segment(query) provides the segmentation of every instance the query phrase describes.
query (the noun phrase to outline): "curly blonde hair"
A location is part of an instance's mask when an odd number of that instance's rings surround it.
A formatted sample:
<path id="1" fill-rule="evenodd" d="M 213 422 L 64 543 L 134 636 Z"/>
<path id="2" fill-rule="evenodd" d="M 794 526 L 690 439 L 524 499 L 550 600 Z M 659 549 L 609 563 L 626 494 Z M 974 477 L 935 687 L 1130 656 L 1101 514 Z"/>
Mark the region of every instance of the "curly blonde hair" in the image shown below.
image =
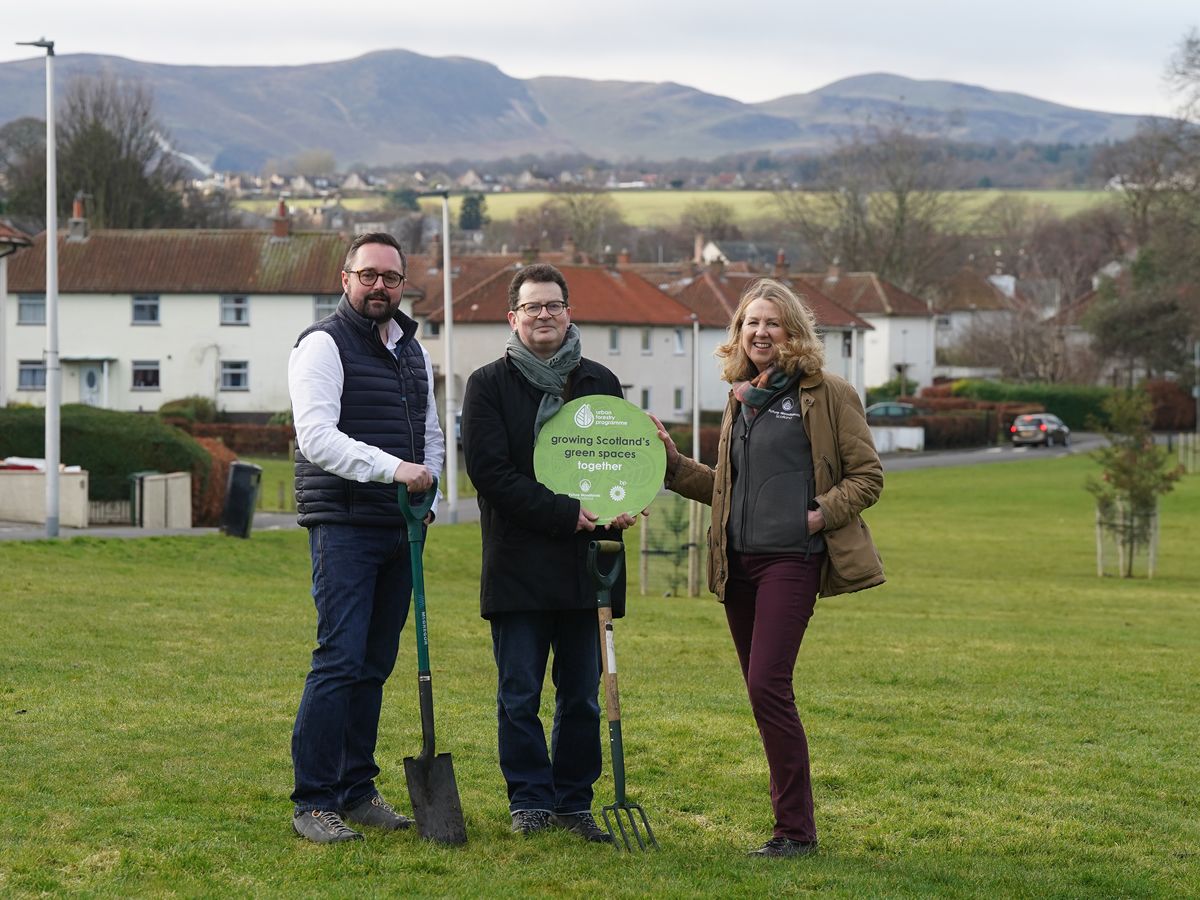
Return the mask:
<path id="1" fill-rule="evenodd" d="M 744 291 L 729 326 L 727 340 L 716 349 L 715 354 L 721 361 L 721 379 L 731 384 L 754 377 L 758 370 L 747 356 L 742 346 L 742 331 L 748 305 L 755 300 L 762 299 L 772 302 L 778 309 L 788 340 L 780 346 L 777 367 L 789 375 L 795 374 L 798 370 L 809 376 L 819 372 L 824 366 L 824 343 L 816 328 L 815 318 L 801 296 L 796 294 L 788 285 L 772 278 L 762 278 L 751 283 Z"/>

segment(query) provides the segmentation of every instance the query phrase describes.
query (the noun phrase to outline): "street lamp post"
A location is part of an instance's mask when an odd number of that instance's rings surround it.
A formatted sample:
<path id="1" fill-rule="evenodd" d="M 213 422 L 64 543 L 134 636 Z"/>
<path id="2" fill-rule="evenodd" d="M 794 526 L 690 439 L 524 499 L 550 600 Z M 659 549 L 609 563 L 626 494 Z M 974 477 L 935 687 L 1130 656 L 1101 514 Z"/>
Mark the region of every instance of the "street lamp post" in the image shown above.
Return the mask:
<path id="1" fill-rule="evenodd" d="M 692 326 L 692 458 L 699 461 L 700 457 L 700 361 L 699 342 L 700 336 L 699 317 L 695 312 L 690 315 Z M 689 512 L 689 592 L 690 596 L 699 596 L 699 544 L 701 508 L 699 501 L 691 501 Z"/>
<path id="2" fill-rule="evenodd" d="M 57 259 L 57 195 L 55 117 L 53 78 L 54 42 L 43 38 L 36 42 L 16 42 L 20 45 L 39 47 L 46 51 L 46 242 L 45 311 L 47 334 L 45 357 L 46 401 L 45 412 L 46 536 L 53 538 L 59 535 L 60 497 L 59 466 L 60 456 L 61 365 L 59 357 Z"/>
<path id="3" fill-rule="evenodd" d="M 449 190 L 424 192 L 420 195 L 441 197 L 442 205 L 443 302 L 444 321 L 443 326 L 444 358 L 444 387 L 446 448 L 445 467 L 445 494 L 447 506 L 447 522 L 452 524 L 458 522 L 457 471 L 457 399 L 455 395 L 453 344 L 453 308 L 450 236 Z"/>

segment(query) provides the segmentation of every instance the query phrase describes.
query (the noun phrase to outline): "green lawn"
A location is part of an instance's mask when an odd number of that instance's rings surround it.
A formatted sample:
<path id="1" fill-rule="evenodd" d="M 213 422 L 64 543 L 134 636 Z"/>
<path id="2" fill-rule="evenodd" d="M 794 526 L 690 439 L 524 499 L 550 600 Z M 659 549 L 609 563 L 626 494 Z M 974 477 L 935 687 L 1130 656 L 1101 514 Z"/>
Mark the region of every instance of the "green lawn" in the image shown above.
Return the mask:
<path id="1" fill-rule="evenodd" d="M 660 851 L 624 857 L 557 833 L 526 840 L 511 835 L 495 746 L 494 675 L 487 625 L 477 617 L 478 535 L 474 524 L 434 528 L 426 566 L 440 750 L 452 752 L 471 841 L 460 850 L 427 845 L 413 834 L 377 835 L 354 846 L 322 848 L 294 839 L 289 826 L 290 730 L 314 633 L 303 532 L 262 532 L 245 541 L 220 536 L 0 544 L 0 613 L 7 639 L 0 663 L 0 895 L 165 896 L 773 896 L 1177 897 L 1200 895 L 1199 783 L 1200 581 L 1200 479 L 1190 475 L 1163 504 L 1159 576 L 1152 581 L 1095 578 L 1090 498 L 1080 484 L 1094 462 L 1071 458 L 895 473 L 870 521 L 887 563 L 889 583 L 874 591 L 819 603 L 797 666 L 796 692 L 812 748 L 821 853 L 801 860 L 750 860 L 742 853 L 770 834 L 766 770 L 719 605 L 710 599 L 632 598 L 630 615 L 616 627 L 630 795 L 644 805 L 660 838 Z M 384 707 L 379 754 L 384 794 L 406 806 L 401 758 L 420 749 L 413 642 L 407 629 Z M 597 806 L 613 798 L 607 773 L 597 787 Z"/>
<path id="2" fill-rule="evenodd" d="M 720 202 L 733 207 L 736 221 L 744 226 L 760 219 L 777 215 L 771 191 L 664 191 L 630 190 L 610 192 L 630 225 L 645 227 L 651 226 L 676 227 L 687 204 L 699 200 Z M 989 203 L 1001 196 L 1011 196 L 1023 198 L 1062 217 L 1066 217 L 1111 200 L 1111 196 L 1102 191 L 1019 191 L 977 190 L 953 192 L 963 198 L 965 214 L 972 215 L 979 212 Z M 536 207 L 553 195 L 542 192 L 512 192 L 486 195 L 487 212 L 494 222 L 512 220 L 520 209 Z M 273 213 L 277 200 L 242 200 L 236 203 L 237 207 L 266 215 Z M 380 208 L 384 198 L 356 198 L 342 202 L 357 212 Z M 421 201 L 429 214 L 440 214 L 440 200 L 427 198 Z M 320 207 L 325 201 L 296 199 L 297 208 Z M 451 213 L 456 224 L 461 195 L 451 197 Z"/>

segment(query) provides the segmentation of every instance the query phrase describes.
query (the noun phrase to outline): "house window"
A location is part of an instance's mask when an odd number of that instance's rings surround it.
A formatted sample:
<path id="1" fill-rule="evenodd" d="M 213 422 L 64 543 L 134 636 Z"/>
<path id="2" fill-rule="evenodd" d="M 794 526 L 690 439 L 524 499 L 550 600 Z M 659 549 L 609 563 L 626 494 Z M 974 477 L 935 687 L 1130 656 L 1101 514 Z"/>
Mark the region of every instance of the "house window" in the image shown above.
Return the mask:
<path id="1" fill-rule="evenodd" d="M 221 361 L 221 391 L 249 391 L 248 374 L 249 361 Z"/>
<path id="2" fill-rule="evenodd" d="M 608 348 L 610 354 L 620 354 L 620 329 L 616 327 L 609 327 L 609 341 Z"/>
<path id="3" fill-rule="evenodd" d="M 676 413 L 681 412 L 685 409 L 684 402 L 684 388 L 680 387 L 675 387 L 673 394 L 673 408 Z"/>
<path id="4" fill-rule="evenodd" d="M 424 324 L 423 331 L 424 336 L 429 337 L 436 337 L 440 335 L 440 323 L 430 321 L 426 320 Z"/>
<path id="5" fill-rule="evenodd" d="M 950 315 L 938 315 L 936 321 L 937 328 L 942 329 L 949 329 L 951 326 L 951 319 Z"/>
<path id="6" fill-rule="evenodd" d="M 46 321 L 45 299 L 44 295 L 20 294 L 18 298 L 18 306 L 17 325 L 44 325 Z"/>
<path id="7" fill-rule="evenodd" d="M 249 326 L 249 297 L 242 295 L 225 295 L 220 298 L 220 324 L 224 326 L 228 325 L 237 326 Z"/>
<path id="8" fill-rule="evenodd" d="M 134 295 L 132 302 L 132 320 L 134 325 L 158 325 L 160 321 L 160 298 L 156 295 Z"/>
<path id="9" fill-rule="evenodd" d="M 641 388 L 641 408 L 644 410 L 649 410 L 651 402 L 651 388 Z"/>
<path id="10" fill-rule="evenodd" d="M 340 295 L 314 295 L 314 321 L 318 321 L 333 313 L 335 311 L 340 299 Z"/>
<path id="11" fill-rule="evenodd" d="M 853 354 L 853 332 L 847 332 L 843 334 L 842 347 L 842 354 L 843 358 L 851 358 Z"/>
<path id="12" fill-rule="evenodd" d="M 685 349 L 684 329 L 680 328 L 676 328 L 674 331 L 674 355 L 684 355 Z"/>
<path id="13" fill-rule="evenodd" d="M 20 360 L 18 366 L 18 390 L 41 391 L 46 390 L 46 371 L 44 363 L 40 360 Z"/>
<path id="14" fill-rule="evenodd" d="M 652 329 L 648 328 L 641 328 L 641 351 L 643 355 L 650 354 L 652 353 Z"/>
<path id="15" fill-rule="evenodd" d="M 156 391 L 160 389 L 160 365 L 158 360 L 135 360 L 131 362 L 132 374 L 132 389 Z"/>

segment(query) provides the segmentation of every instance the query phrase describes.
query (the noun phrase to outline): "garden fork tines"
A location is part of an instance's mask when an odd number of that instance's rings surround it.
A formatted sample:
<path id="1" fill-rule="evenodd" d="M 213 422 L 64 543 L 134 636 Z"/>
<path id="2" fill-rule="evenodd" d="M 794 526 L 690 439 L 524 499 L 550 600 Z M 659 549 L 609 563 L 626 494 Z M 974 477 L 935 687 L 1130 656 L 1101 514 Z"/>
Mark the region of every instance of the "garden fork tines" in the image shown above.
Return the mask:
<path id="1" fill-rule="evenodd" d="M 594 541 L 589 544 L 588 569 L 596 587 L 599 620 L 603 676 L 615 791 L 615 802 L 602 808 L 602 817 L 608 832 L 617 848 L 632 851 L 635 843 L 639 850 L 658 846 L 645 812 L 639 804 L 628 800 L 625 790 L 625 775 L 616 661 L 614 645 L 610 589 L 622 570 L 624 545 L 614 541 Z M 598 564 L 598 554 L 614 554 L 615 560 L 609 573 L 601 573 Z"/>

